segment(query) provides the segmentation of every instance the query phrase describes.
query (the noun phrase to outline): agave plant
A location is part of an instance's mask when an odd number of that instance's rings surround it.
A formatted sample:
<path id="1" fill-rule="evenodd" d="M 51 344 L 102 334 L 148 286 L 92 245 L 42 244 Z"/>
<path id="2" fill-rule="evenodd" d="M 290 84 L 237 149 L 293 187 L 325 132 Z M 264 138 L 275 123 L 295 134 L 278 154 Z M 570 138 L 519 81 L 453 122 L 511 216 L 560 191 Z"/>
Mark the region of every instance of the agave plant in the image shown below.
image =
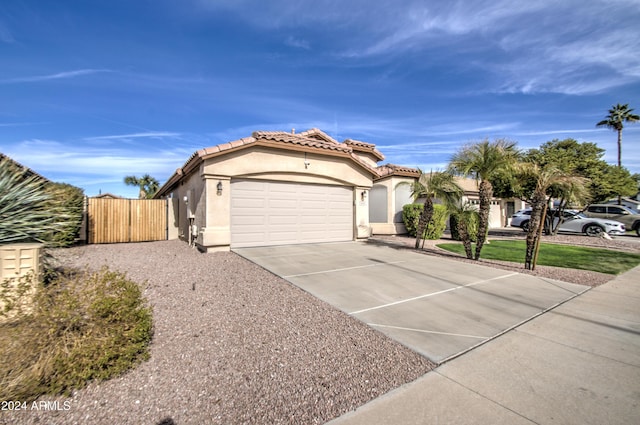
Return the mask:
<path id="1" fill-rule="evenodd" d="M 39 175 L 28 175 L 25 171 L 18 168 L 8 158 L 4 157 L 0 159 L 0 243 L 13 242 L 45 242 L 44 237 L 60 230 L 65 226 L 68 216 L 60 202 L 53 202 L 51 193 L 46 190 L 46 182 Z"/>

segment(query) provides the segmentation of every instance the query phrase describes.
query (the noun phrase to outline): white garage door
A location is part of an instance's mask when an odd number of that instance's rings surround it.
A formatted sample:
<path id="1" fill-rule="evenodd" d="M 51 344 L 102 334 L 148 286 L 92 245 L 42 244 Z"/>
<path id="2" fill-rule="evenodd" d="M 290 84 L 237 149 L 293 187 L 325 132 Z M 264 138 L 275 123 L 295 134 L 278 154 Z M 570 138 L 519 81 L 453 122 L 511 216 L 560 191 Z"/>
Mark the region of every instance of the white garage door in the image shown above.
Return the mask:
<path id="1" fill-rule="evenodd" d="M 231 247 L 237 248 L 242 247 L 342 241 L 353 240 L 353 189 L 348 187 L 252 180 L 234 180 L 231 184 Z"/>

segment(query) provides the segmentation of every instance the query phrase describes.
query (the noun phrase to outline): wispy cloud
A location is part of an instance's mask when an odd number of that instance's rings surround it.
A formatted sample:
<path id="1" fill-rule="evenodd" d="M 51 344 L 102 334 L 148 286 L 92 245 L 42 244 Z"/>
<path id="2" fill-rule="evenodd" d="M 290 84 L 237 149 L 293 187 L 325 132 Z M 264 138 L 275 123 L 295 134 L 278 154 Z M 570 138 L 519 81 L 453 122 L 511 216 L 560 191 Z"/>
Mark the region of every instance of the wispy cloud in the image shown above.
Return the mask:
<path id="1" fill-rule="evenodd" d="M 99 136 L 91 137 L 87 137 L 83 139 L 89 141 L 110 140 L 123 140 L 141 138 L 151 138 L 180 137 L 182 133 L 168 132 L 143 132 L 139 133 L 135 133 L 116 135 Z"/>
<path id="2" fill-rule="evenodd" d="M 129 174 L 149 173 L 161 180 L 166 178 L 177 168 L 182 165 L 189 155 L 194 149 L 185 146 L 168 149 L 147 148 L 143 152 L 119 147 L 99 147 L 79 144 L 71 151 L 68 145 L 55 140 L 31 139 L 8 146 L 3 152 L 20 162 L 46 176 L 61 173 L 71 176 L 76 175 L 107 179 L 120 179 Z"/>
<path id="3" fill-rule="evenodd" d="M 44 75 L 34 76 L 19 77 L 7 79 L 0 80 L 0 83 L 5 84 L 16 83 L 35 82 L 39 82 L 62 79 L 69 79 L 92 74 L 114 72 L 107 69 L 80 69 L 76 70 Z"/>
<path id="4" fill-rule="evenodd" d="M 557 129 L 559 130 L 531 131 L 517 131 L 512 133 L 513 136 L 540 136 L 553 135 L 572 134 L 576 134 L 593 133 L 601 130 L 595 129 Z"/>
<path id="5" fill-rule="evenodd" d="M 8 123 L 0 123 L 0 127 L 19 127 L 37 125 L 43 125 L 48 123 L 42 122 L 10 122 Z"/>
<path id="6" fill-rule="evenodd" d="M 285 44 L 291 47 L 298 48 L 306 50 L 310 50 L 311 48 L 309 41 L 291 36 L 290 36 L 285 40 Z"/>
<path id="7" fill-rule="evenodd" d="M 338 6 L 335 0 L 318 0 L 309 5 L 283 0 L 263 2 L 258 13 L 245 13 L 250 3 L 246 1 L 197 0 L 205 8 L 237 14 L 257 28 L 280 28 L 305 30 L 319 23 L 331 27 L 333 33 L 349 35 L 335 38 L 341 42 L 332 52 L 342 60 L 349 58 L 356 62 L 367 58 L 379 66 L 380 61 L 390 63 L 409 51 L 415 58 L 423 55 L 428 63 L 438 63 L 440 57 L 454 55 L 456 67 L 490 74 L 493 78 L 485 87 L 485 93 L 559 93 L 577 95 L 598 93 L 640 80 L 640 57 L 632 52 L 640 51 L 640 8 L 637 0 L 595 1 L 569 0 L 559 2 L 552 0 L 525 1 L 497 0 L 426 2 L 419 0 L 399 0 L 393 3 L 371 2 L 357 0 Z M 310 47 L 303 35 L 286 39 L 289 46 L 306 49 Z"/>

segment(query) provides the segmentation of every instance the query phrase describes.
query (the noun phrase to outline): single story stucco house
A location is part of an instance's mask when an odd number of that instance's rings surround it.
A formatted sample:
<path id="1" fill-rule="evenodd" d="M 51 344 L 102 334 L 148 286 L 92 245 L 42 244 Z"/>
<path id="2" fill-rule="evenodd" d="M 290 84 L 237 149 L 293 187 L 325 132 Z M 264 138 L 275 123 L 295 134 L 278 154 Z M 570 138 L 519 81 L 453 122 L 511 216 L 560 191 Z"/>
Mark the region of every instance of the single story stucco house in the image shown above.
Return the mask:
<path id="1" fill-rule="evenodd" d="M 162 185 L 155 198 L 170 198 L 170 238 L 182 238 L 203 251 L 227 250 L 242 247 L 359 240 L 368 238 L 373 234 L 406 234 L 402 219 L 402 206 L 412 202 L 409 185 L 418 175 L 418 169 L 389 164 L 377 165 L 385 157 L 374 145 L 350 139 L 339 142 L 319 129 L 312 129 L 301 133 L 287 132 L 257 131 L 249 137 L 197 151 Z M 496 208 L 492 208 L 492 226 L 497 227 L 507 224 L 505 203 L 495 199 Z M 475 181 L 462 179 L 467 197 L 473 202 Z"/>

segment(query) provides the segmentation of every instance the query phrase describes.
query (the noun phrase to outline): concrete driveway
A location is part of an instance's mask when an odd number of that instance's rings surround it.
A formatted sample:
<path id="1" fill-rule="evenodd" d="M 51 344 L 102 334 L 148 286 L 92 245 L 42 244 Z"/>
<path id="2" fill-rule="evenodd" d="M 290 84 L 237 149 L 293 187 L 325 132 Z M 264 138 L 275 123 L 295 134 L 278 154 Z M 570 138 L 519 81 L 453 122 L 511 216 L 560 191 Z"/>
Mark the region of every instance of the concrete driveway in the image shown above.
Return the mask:
<path id="1" fill-rule="evenodd" d="M 360 242 L 248 248 L 236 249 L 235 252 L 319 298 L 355 317 L 439 364 L 478 346 L 589 289 L 583 286 L 421 254 L 406 249 Z"/>

